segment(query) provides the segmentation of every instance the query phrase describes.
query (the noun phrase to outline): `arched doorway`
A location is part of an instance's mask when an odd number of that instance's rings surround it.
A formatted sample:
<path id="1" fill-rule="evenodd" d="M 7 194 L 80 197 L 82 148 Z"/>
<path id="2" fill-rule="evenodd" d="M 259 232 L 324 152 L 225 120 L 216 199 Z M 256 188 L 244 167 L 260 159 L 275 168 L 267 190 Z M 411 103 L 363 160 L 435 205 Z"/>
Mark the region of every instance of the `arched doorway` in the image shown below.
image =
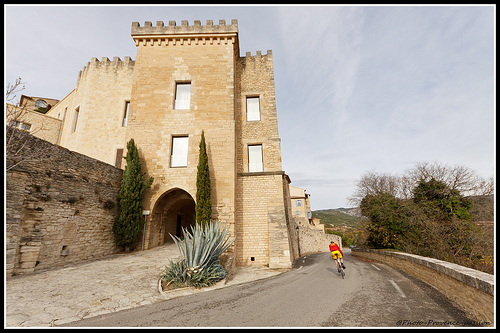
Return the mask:
<path id="1" fill-rule="evenodd" d="M 185 228 L 195 224 L 195 201 L 188 192 L 178 188 L 166 192 L 157 202 L 154 209 L 154 218 L 156 221 L 156 230 L 151 230 L 151 236 L 153 236 L 153 246 L 157 246 L 166 243 L 174 242 L 170 235 L 175 235 L 182 238 L 181 228 Z"/>

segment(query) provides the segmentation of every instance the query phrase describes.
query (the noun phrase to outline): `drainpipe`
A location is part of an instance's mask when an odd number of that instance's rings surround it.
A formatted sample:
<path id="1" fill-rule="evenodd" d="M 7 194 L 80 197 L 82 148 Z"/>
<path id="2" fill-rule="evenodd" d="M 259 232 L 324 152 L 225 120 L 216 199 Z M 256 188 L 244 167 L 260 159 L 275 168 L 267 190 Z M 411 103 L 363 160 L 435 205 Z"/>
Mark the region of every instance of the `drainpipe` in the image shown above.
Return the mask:
<path id="1" fill-rule="evenodd" d="M 143 232 L 142 246 L 141 251 L 145 250 L 144 249 L 145 235 L 145 233 L 147 217 L 150 213 L 150 211 L 148 210 L 143 210 L 144 219 Z"/>
<path id="2" fill-rule="evenodd" d="M 298 253 L 298 257 L 300 257 L 300 241 L 299 230 L 299 226 L 296 226 L 297 237 Z"/>

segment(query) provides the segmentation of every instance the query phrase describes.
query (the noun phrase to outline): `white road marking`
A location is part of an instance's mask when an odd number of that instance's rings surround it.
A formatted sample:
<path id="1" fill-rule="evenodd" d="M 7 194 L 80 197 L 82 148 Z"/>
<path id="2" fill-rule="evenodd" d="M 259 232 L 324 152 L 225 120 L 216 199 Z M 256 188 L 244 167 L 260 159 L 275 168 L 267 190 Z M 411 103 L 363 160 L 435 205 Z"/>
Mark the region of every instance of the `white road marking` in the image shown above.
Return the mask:
<path id="1" fill-rule="evenodd" d="M 400 293 L 401 297 L 406 298 L 406 296 L 399 286 L 392 280 L 389 280 L 389 281 L 399 293 Z"/>
<path id="2" fill-rule="evenodd" d="M 372 264 L 371 266 L 372 266 L 378 270 L 382 270 L 376 266 Z"/>

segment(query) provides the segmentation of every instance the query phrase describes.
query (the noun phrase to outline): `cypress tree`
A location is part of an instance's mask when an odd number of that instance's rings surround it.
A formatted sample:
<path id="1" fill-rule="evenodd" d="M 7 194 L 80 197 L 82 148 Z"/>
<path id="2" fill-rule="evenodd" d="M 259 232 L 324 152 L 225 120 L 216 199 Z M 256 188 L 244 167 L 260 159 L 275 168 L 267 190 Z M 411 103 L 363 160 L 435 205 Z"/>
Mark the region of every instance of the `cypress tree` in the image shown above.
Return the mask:
<path id="1" fill-rule="evenodd" d="M 146 172 L 142 173 L 138 150 L 132 138 L 127 144 L 127 153 L 125 158 L 127 162 L 122 178 L 118 201 L 118 215 L 113 225 L 113 229 L 115 236 L 115 243 L 119 246 L 134 249 L 139 235 L 141 231 L 141 226 L 143 221 L 142 212 L 142 197 L 145 190 L 150 187 L 153 181 L 153 177 L 151 177 L 144 183 L 142 179 Z"/>
<path id="2" fill-rule="evenodd" d="M 196 199 L 196 221 L 204 225 L 211 221 L 212 210 L 212 206 L 210 197 L 211 191 L 211 185 L 209 168 L 208 161 L 208 156 L 206 150 L 206 145 L 205 140 L 204 131 L 202 131 L 200 144 L 199 145 L 199 160 L 197 172 L 197 180 L 196 184 L 197 188 Z"/>

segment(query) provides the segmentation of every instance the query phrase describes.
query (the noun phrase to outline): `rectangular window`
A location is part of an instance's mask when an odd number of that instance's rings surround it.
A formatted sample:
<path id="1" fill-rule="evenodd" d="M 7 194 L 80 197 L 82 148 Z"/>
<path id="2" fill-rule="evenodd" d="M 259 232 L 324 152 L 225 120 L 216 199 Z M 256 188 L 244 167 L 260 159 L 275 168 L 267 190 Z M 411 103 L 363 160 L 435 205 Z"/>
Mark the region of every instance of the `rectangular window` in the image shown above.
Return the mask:
<path id="1" fill-rule="evenodd" d="M 260 121 L 260 108 L 259 97 L 247 97 L 246 101 L 247 115 L 247 121 Z"/>
<path id="2" fill-rule="evenodd" d="M 176 88 L 176 95 L 175 100 L 174 109 L 188 109 L 190 108 L 190 104 L 191 84 L 189 83 L 177 83 Z"/>
<path id="3" fill-rule="evenodd" d="M 172 140 L 171 167 L 187 167 L 188 149 L 188 145 L 189 141 L 188 136 L 184 136 L 180 137 L 173 137 Z"/>
<path id="4" fill-rule="evenodd" d="M 72 129 L 71 133 L 74 133 L 76 130 L 78 121 L 79 113 L 79 107 L 75 109 L 73 123 Z"/>
<path id="5" fill-rule="evenodd" d="M 15 120 L 11 120 L 10 122 L 10 126 L 13 127 L 17 128 L 19 126 L 20 122 Z"/>
<path id="6" fill-rule="evenodd" d="M 31 124 L 23 123 L 21 126 L 22 130 L 29 131 L 30 131 L 31 127 Z"/>
<path id="7" fill-rule="evenodd" d="M 249 172 L 263 172 L 263 166 L 262 149 L 262 145 L 249 145 L 248 148 L 249 168 Z"/>
<path id="8" fill-rule="evenodd" d="M 298 216 L 300 216 L 300 211 L 295 211 L 295 215 Z"/>
<path id="9" fill-rule="evenodd" d="M 129 111 L 129 106 L 130 102 L 128 101 L 126 101 L 125 104 L 124 117 L 123 115 L 122 127 L 126 127 L 127 126 Z"/>
<path id="10" fill-rule="evenodd" d="M 296 200 L 296 205 L 297 207 L 302 206 L 302 200 Z"/>
<path id="11" fill-rule="evenodd" d="M 121 166 L 123 158 L 123 153 L 124 149 L 117 149 L 115 162 L 115 166 L 118 168 L 121 168 Z"/>

